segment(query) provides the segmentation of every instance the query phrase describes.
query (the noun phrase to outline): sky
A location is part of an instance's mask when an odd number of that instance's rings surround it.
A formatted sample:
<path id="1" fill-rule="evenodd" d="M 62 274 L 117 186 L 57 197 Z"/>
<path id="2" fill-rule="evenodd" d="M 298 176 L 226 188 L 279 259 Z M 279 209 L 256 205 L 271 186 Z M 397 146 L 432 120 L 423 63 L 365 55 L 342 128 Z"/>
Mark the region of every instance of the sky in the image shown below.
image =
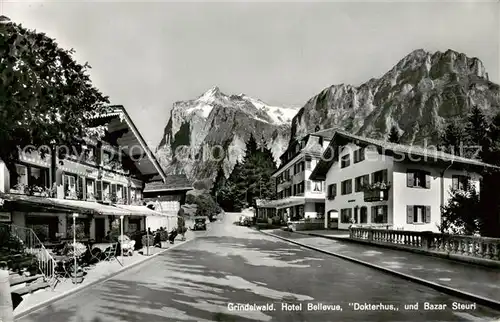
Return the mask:
<path id="1" fill-rule="evenodd" d="M 421 48 L 430 51 L 444 51 L 451 49 L 479 58 L 483 63 L 492 81 L 499 83 L 500 67 L 500 6 L 498 1 L 435 2 L 377 2 L 373 1 L 357 2 L 192 2 L 70 1 L 3 1 L 1 13 L 31 29 L 43 32 L 55 39 L 61 47 L 75 49 L 75 59 L 81 63 L 88 62 L 92 67 L 90 73 L 93 83 L 115 104 L 123 104 L 153 150 L 160 141 L 174 102 L 196 98 L 216 85 L 226 94 L 246 94 L 272 105 L 302 108 L 306 101 L 328 86 L 342 83 L 358 85 L 374 77 L 380 77 L 411 51 Z"/>

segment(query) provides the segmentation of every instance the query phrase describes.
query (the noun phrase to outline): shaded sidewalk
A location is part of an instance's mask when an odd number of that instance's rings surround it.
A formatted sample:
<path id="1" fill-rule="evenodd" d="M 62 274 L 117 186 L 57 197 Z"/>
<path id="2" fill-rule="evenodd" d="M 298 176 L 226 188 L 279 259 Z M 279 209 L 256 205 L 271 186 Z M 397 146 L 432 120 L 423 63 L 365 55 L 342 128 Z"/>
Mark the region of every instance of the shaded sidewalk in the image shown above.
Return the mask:
<path id="1" fill-rule="evenodd" d="M 478 266 L 400 250 L 395 250 L 374 246 L 344 241 L 340 238 L 335 240 L 312 236 L 302 233 L 287 232 L 282 230 L 274 230 L 266 232 L 289 239 L 307 246 L 311 246 L 329 252 L 345 256 L 400 273 L 450 288 L 455 289 L 463 293 L 467 293 L 492 300 L 500 303 L 500 270 L 492 268 Z"/>
<path id="2" fill-rule="evenodd" d="M 73 284 L 71 278 L 62 279 L 53 290 L 47 289 L 43 290 L 24 296 L 22 301 L 14 311 L 14 317 L 16 320 L 32 312 L 59 300 L 64 297 L 101 282 L 135 266 L 145 262 L 164 252 L 169 250 L 195 238 L 194 233 L 190 232 L 186 234 L 186 240 L 182 242 L 181 236 L 177 236 L 173 245 L 169 244 L 166 248 L 150 247 L 149 256 L 140 253 L 145 253 L 145 248 L 139 251 L 135 251 L 133 256 L 124 256 L 121 264 L 121 255 L 110 261 L 102 261 L 92 266 L 83 280 L 81 284 Z"/>

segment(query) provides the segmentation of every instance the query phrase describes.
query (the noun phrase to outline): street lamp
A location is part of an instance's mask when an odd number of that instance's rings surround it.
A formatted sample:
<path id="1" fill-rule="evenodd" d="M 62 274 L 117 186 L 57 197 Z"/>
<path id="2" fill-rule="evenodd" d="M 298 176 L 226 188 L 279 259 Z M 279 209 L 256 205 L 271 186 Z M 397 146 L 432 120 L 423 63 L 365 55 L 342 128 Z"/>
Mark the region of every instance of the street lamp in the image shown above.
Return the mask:
<path id="1" fill-rule="evenodd" d="M 76 218 L 79 216 L 78 213 L 73 213 L 73 248 L 74 266 L 74 282 L 72 283 L 76 284 L 77 282 L 77 266 L 76 247 Z"/>
<path id="2" fill-rule="evenodd" d="M 124 263 L 123 256 L 123 246 L 124 242 L 123 231 L 123 221 L 124 217 L 122 214 L 120 217 L 120 240 L 121 260 L 122 264 Z"/>

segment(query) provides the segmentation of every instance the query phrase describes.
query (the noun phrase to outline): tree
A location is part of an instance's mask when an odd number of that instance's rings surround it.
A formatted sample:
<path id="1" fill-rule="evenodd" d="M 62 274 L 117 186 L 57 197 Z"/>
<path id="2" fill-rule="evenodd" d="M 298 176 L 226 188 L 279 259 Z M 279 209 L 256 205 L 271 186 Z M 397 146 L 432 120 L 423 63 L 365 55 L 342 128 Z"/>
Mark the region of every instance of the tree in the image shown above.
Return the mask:
<path id="1" fill-rule="evenodd" d="M 442 233 L 447 233 L 463 235 L 475 235 L 481 233 L 482 229 L 484 226 L 481 216 L 479 195 L 474 186 L 469 186 L 465 191 L 459 190 L 453 190 L 450 192 L 451 196 L 446 206 L 442 207 L 442 222 L 439 228 Z"/>
<path id="2" fill-rule="evenodd" d="M 30 152 L 35 148 L 49 145 L 75 147 L 79 146 L 78 139 L 86 135 L 86 130 L 91 124 L 91 117 L 104 112 L 109 101 L 100 91 L 93 86 L 87 73 L 89 64 L 80 65 L 71 58 L 74 51 L 60 48 L 54 40 L 41 33 L 23 28 L 20 24 L 0 24 L 0 139 L 0 158 L 10 170 L 14 170 L 13 163 L 18 160 L 19 149 Z M 46 148 L 40 148 L 42 157 L 50 151 Z M 64 157 L 65 149 L 58 149 L 59 157 Z"/>
<path id="3" fill-rule="evenodd" d="M 455 229 L 458 233 L 465 233 L 469 234 L 475 229 L 479 231 L 482 236 L 493 237 L 500 237 L 500 232 L 497 227 L 500 223 L 500 202 L 496 188 L 497 184 L 500 180 L 500 171 L 490 167 L 484 167 L 481 172 L 482 177 L 479 196 L 468 193 L 465 197 L 461 195 L 453 195 L 447 207 L 443 209 L 443 216 L 450 225 L 454 227 L 462 227 Z M 460 124 L 455 120 L 449 122 L 442 137 L 442 144 L 447 148 L 447 152 L 457 153 L 464 142 L 468 144 L 479 145 L 481 149 L 479 157 L 483 162 L 499 166 L 500 162 L 500 113 L 494 116 L 491 121 L 487 120 L 479 109 L 473 108 L 465 125 Z M 470 149 L 463 152 L 474 152 L 473 156 L 463 153 L 468 157 L 477 157 L 475 149 Z"/>
<path id="4" fill-rule="evenodd" d="M 481 109 L 477 106 L 473 106 L 469 115 L 467 119 L 466 129 L 470 144 L 474 144 L 479 146 L 483 144 L 488 132 L 488 123 Z"/>
<path id="5" fill-rule="evenodd" d="M 450 120 L 446 126 L 441 136 L 441 149 L 446 152 L 457 155 L 463 154 L 463 150 L 464 142 L 468 142 L 468 136 L 465 127 L 456 120 Z"/>
<path id="6" fill-rule="evenodd" d="M 247 142 L 247 149 L 244 158 L 242 162 L 237 162 L 228 179 L 224 179 L 219 169 L 213 192 L 213 196 L 217 192 L 217 201 L 226 211 L 238 211 L 245 207 L 252 205 L 257 198 L 268 199 L 274 198 L 274 187 L 271 175 L 276 169 L 276 167 L 272 153 L 262 142 L 259 147 L 254 137 L 252 135 Z"/>
<path id="7" fill-rule="evenodd" d="M 400 142 L 400 135 L 398 130 L 396 126 L 393 125 L 390 130 L 390 132 L 388 138 L 388 142 L 395 143 L 399 144 Z"/>

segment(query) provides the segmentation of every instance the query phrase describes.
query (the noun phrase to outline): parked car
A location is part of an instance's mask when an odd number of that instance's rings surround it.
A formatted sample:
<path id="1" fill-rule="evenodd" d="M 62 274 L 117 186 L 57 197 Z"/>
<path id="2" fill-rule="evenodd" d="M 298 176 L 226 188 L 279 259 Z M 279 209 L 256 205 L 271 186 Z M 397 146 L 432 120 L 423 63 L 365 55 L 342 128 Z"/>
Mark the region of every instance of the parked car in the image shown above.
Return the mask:
<path id="1" fill-rule="evenodd" d="M 197 230 L 207 230 L 206 223 L 206 218 L 204 217 L 195 217 L 194 220 L 194 225 L 192 229 L 192 230 L 196 231 Z"/>
<path id="2" fill-rule="evenodd" d="M 242 215 L 240 218 L 239 224 L 242 226 L 250 226 L 252 222 L 252 217 L 246 216 L 247 215 Z"/>

